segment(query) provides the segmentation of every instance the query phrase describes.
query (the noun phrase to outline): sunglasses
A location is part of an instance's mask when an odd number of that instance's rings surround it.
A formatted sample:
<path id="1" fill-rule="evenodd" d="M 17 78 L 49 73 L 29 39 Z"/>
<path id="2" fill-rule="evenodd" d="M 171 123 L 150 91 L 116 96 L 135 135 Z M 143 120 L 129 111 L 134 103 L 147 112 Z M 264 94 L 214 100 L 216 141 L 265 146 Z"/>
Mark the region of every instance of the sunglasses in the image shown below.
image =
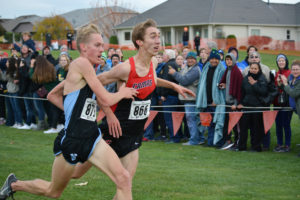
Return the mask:
<path id="1" fill-rule="evenodd" d="M 291 71 L 300 71 L 300 69 L 291 69 Z"/>

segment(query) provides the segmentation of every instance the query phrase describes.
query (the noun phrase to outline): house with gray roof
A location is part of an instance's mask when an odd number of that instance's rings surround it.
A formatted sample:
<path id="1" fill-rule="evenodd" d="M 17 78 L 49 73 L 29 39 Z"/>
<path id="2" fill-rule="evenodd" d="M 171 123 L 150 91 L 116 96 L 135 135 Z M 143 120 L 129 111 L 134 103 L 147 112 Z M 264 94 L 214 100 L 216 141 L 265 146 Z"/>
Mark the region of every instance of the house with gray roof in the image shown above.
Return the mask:
<path id="1" fill-rule="evenodd" d="M 74 10 L 60 15 L 60 16 L 64 17 L 67 21 L 71 23 L 73 27 L 75 32 L 81 27 L 87 24 L 92 22 L 98 24 L 102 30 L 106 27 L 100 26 L 105 22 L 106 24 L 110 23 L 114 23 L 114 25 L 119 24 L 130 18 L 139 14 L 139 13 L 130 9 L 125 8 L 117 6 L 113 6 L 111 7 L 87 8 Z M 21 16 L 14 19 L 0 19 L 0 23 L 7 32 L 20 33 L 25 32 L 29 32 L 33 33 L 33 26 L 38 22 L 42 21 L 45 18 L 35 15 L 27 15 L 25 16 Z M 118 19 L 117 23 L 111 21 L 110 22 L 111 18 Z M 108 43 L 108 38 L 104 36 L 104 41 Z M 112 18 L 111 15 L 115 15 Z M 113 34 L 110 31 L 109 34 Z"/>
<path id="2" fill-rule="evenodd" d="M 202 40 L 207 40 L 225 38 L 229 35 L 235 35 L 238 40 L 237 48 L 243 45 L 247 46 L 248 37 L 255 35 L 271 37 L 274 41 L 296 41 L 296 49 L 300 49 L 300 3 L 293 4 L 275 3 L 267 3 L 260 0 L 173 0 L 169 0 L 134 17 L 115 27 L 118 32 L 118 37 L 120 44 L 127 45 L 132 44 L 131 39 L 131 34 L 133 26 L 140 22 L 144 21 L 149 18 L 155 19 L 161 32 L 162 42 L 174 45 L 182 43 L 182 38 L 184 27 L 188 28 L 190 44 L 193 44 L 193 40 L 197 32 L 199 32 Z"/>
<path id="3" fill-rule="evenodd" d="M 109 35 L 113 35 L 114 33 L 112 29 L 114 25 L 117 25 L 139 14 L 139 13 L 133 10 L 118 6 L 112 6 L 110 7 L 88 8 L 74 10 L 63 14 L 60 16 L 64 17 L 67 21 L 71 23 L 75 31 L 76 31 L 81 27 L 91 22 L 97 24 L 103 32 L 107 30 L 108 28 L 111 30 L 108 30 L 107 34 L 103 34 L 104 42 L 108 42 L 108 37 Z M 112 26 L 108 27 L 109 24 L 112 24 Z M 113 17 L 110 15 L 114 15 Z"/>
<path id="4" fill-rule="evenodd" d="M 36 15 L 24 15 L 26 16 L 21 16 L 14 19 L 2 19 L 1 25 L 2 25 L 4 29 L 8 32 L 20 33 L 25 32 L 32 32 L 33 27 L 35 23 L 40 21 L 44 18 Z"/>

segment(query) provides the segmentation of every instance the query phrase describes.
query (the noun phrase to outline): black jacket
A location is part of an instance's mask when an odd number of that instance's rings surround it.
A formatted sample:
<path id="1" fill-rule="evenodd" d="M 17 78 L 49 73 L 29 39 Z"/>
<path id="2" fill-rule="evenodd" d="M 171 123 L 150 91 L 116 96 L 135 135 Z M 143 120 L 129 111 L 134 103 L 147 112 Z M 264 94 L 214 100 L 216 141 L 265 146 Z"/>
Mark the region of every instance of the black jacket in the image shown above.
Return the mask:
<path id="1" fill-rule="evenodd" d="M 246 77 L 245 76 L 242 82 L 242 97 L 241 99 L 242 105 L 247 106 L 252 106 L 257 107 L 264 106 L 264 103 L 262 102 L 261 101 L 262 98 L 267 98 L 268 94 L 268 85 L 267 81 L 265 77 L 261 72 L 257 79 L 257 83 L 256 83 L 252 85 L 248 82 L 249 73 Z"/>
<path id="2" fill-rule="evenodd" d="M 55 58 L 50 54 L 49 53 L 46 57 L 46 58 L 49 62 L 53 64 L 53 66 L 56 66 L 58 62 L 57 63 L 57 59 L 56 61 Z"/>
<path id="3" fill-rule="evenodd" d="M 18 94 L 21 96 L 22 96 L 26 93 L 28 93 L 32 92 L 32 83 L 33 85 L 32 81 L 29 76 L 29 67 L 25 66 L 18 68 L 19 72 L 18 71 L 19 75 L 18 77 L 19 81 L 19 90 Z"/>
<path id="4" fill-rule="evenodd" d="M 178 82 L 174 79 L 172 75 L 168 74 L 169 70 L 169 66 L 176 70 L 177 72 L 180 71 L 180 67 L 176 64 L 175 59 L 171 59 L 167 62 L 166 62 L 160 74 L 160 78 L 164 79 L 165 80 L 169 80 L 167 81 L 173 82 L 177 84 Z M 168 95 L 177 96 L 178 96 L 178 93 L 171 89 L 163 88 L 162 87 L 159 95 L 162 96 L 167 97 Z"/>

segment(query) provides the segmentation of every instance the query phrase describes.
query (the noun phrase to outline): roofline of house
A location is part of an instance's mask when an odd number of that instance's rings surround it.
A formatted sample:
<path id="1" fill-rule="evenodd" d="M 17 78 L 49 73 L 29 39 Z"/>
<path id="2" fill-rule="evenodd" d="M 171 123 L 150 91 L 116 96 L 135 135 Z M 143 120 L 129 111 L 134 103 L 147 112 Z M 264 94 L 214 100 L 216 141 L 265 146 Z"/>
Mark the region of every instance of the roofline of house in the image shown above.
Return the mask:
<path id="1" fill-rule="evenodd" d="M 201 25 L 199 26 L 208 25 L 206 26 L 211 25 L 215 26 L 224 25 L 241 26 L 257 26 L 274 27 L 299 27 L 300 29 L 300 23 L 299 25 L 293 24 L 264 24 L 246 23 L 219 23 L 215 22 L 217 23 L 204 23 L 186 24 L 180 24 L 160 25 L 156 26 L 159 28 L 172 27 L 192 26 L 196 26 Z M 123 27 L 119 27 L 113 28 L 117 30 L 127 29 L 131 29 L 134 27 L 132 26 L 125 26 Z"/>

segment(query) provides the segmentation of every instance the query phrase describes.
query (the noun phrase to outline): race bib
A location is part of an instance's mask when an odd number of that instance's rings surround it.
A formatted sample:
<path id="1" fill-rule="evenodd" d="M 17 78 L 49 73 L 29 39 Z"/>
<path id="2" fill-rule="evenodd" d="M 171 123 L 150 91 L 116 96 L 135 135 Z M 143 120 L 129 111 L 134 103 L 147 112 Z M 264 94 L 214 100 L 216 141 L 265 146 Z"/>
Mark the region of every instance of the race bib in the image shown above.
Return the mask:
<path id="1" fill-rule="evenodd" d="M 129 118 L 131 120 L 141 120 L 147 118 L 149 116 L 150 110 L 151 100 L 147 100 L 145 101 L 132 101 Z"/>
<path id="2" fill-rule="evenodd" d="M 97 105 L 96 100 L 95 100 L 91 98 L 87 98 L 84 105 L 80 118 L 83 119 L 90 121 L 96 121 L 96 113 Z"/>

